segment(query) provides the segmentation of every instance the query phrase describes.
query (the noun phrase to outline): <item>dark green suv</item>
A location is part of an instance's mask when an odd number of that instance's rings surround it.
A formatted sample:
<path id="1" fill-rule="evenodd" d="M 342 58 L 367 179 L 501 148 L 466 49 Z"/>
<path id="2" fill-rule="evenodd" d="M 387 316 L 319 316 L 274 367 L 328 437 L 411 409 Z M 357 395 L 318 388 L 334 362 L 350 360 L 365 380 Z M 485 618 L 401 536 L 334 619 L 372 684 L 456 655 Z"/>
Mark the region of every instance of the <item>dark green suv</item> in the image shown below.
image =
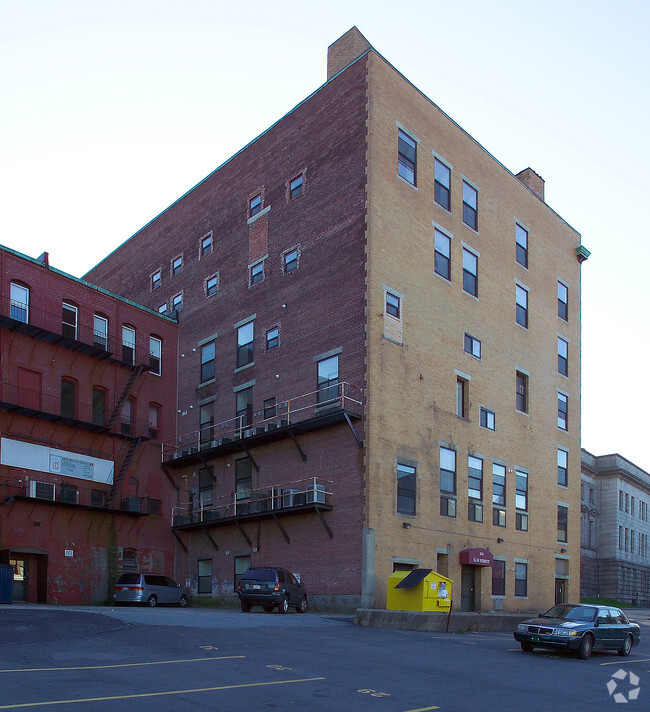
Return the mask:
<path id="1" fill-rule="evenodd" d="M 242 575 L 238 585 L 238 595 L 243 612 L 250 612 L 252 606 L 259 605 L 268 613 L 277 607 L 279 613 L 286 614 L 290 607 L 294 607 L 298 613 L 306 613 L 308 606 L 308 600 L 306 590 L 293 574 L 284 568 L 272 567 L 254 567 L 246 570 Z"/>

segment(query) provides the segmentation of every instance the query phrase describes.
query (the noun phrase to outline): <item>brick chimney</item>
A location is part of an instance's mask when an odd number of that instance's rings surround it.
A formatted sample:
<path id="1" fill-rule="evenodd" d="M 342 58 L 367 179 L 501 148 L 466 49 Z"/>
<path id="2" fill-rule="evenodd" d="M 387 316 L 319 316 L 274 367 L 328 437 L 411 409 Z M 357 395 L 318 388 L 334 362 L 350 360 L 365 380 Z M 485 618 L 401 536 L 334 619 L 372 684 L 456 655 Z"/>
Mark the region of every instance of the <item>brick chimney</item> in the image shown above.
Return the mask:
<path id="1" fill-rule="evenodd" d="M 355 26 L 328 47 L 327 79 L 329 80 L 372 46 L 369 43 L 366 39 Z"/>
<path id="2" fill-rule="evenodd" d="M 544 179 L 529 167 L 516 174 L 516 177 L 536 195 L 544 202 L 544 187 L 545 183 Z"/>

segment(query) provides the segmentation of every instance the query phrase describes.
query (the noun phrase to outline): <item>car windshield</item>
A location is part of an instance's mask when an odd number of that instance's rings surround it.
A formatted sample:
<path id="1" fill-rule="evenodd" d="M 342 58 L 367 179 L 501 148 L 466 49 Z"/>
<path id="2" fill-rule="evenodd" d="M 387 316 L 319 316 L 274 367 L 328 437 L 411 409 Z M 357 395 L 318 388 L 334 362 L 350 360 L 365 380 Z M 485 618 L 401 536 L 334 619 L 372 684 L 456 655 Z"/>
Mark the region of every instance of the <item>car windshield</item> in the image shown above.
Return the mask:
<path id="1" fill-rule="evenodd" d="M 595 608 L 584 606 L 573 606 L 564 604 L 566 605 L 556 605 L 543 614 L 543 617 L 581 621 L 593 621 L 596 610 Z"/>
<path id="2" fill-rule="evenodd" d="M 245 572 L 242 576 L 242 578 L 247 580 L 268 581 L 276 581 L 276 574 L 275 570 L 269 569 L 253 569 Z"/>

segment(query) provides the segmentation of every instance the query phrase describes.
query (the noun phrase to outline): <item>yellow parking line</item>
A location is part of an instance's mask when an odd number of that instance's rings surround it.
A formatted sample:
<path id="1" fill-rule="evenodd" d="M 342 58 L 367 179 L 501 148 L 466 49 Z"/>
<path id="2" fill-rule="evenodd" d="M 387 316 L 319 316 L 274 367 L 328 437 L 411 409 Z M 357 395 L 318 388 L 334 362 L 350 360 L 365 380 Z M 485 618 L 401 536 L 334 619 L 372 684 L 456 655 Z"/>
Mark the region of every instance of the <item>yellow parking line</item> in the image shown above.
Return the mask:
<path id="1" fill-rule="evenodd" d="M 633 659 L 627 658 L 624 662 L 619 659 L 615 661 L 602 663 L 600 664 L 601 666 L 612 665 L 618 665 L 618 666 L 641 662 L 646 662 L 650 661 L 650 658 L 642 659 Z"/>
<path id="2" fill-rule="evenodd" d="M 426 711 L 432 710 L 439 709 L 439 706 L 432 706 L 430 707 L 421 708 L 404 711 L 407 712 L 428 712 Z"/>
<path id="3" fill-rule="evenodd" d="M 177 695 L 234 689 L 238 689 L 295 683 L 325 680 L 327 678 L 321 677 L 299 679 L 280 681 L 276 681 L 242 684 L 219 686 L 204 688 L 200 688 L 136 694 L 65 700 L 57 700 L 41 702 L 23 703 L 7 705 L 1 705 L 0 710 L 11 709 L 22 709 L 31 707 L 61 705 L 76 703 L 106 701 L 143 698 L 161 696 Z"/>
<path id="4" fill-rule="evenodd" d="M 243 658 L 246 656 L 240 655 L 235 656 L 224 656 L 164 661 L 106 665 L 70 667 L 31 668 L 19 669 L 0 669 L 0 673 L 36 672 L 53 671 L 93 670 L 100 669 L 105 669 L 160 665 L 186 663 L 204 661 Z"/>

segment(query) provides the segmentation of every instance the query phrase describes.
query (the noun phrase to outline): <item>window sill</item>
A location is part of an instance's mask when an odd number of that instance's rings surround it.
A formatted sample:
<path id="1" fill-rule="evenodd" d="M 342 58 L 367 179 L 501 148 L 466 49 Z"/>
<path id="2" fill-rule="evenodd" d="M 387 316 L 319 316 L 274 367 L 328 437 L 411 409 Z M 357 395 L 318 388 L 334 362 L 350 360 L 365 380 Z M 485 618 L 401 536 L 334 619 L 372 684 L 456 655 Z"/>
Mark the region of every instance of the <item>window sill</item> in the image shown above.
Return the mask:
<path id="1" fill-rule="evenodd" d="M 247 369 L 254 366 L 255 362 L 253 361 L 249 363 L 239 367 L 235 368 L 234 373 L 238 373 Z"/>
<path id="2" fill-rule="evenodd" d="M 407 185 L 417 192 L 419 192 L 417 186 L 409 181 L 403 177 L 398 173 L 396 174 L 398 178 L 398 179 L 406 185 Z"/>
<path id="3" fill-rule="evenodd" d="M 258 213 L 253 216 L 249 218 L 248 217 L 247 224 L 249 225 L 253 224 L 253 223 L 264 215 L 265 215 L 270 211 L 271 205 L 267 206 Z"/>
<path id="4" fill-rule="evenodd" d="M 198 388 L 202 388 L 206 386 L 211 384 L 216 383 L 216 377 L 206 381 L 200 382 L 197 387 Z"/>

